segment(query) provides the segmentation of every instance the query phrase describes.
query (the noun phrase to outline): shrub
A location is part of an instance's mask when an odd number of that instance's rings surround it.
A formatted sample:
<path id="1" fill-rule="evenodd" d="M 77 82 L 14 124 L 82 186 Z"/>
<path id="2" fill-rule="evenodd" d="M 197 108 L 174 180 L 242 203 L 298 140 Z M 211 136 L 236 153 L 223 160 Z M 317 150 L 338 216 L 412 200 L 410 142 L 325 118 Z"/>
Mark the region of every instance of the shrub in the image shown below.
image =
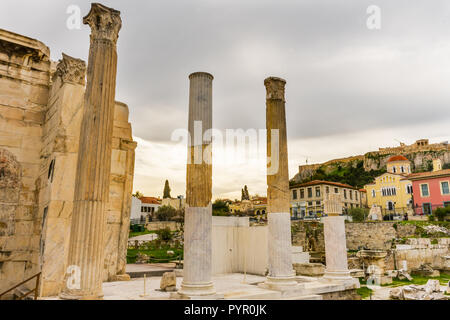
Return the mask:
<path id="1" fill-rule="evenodd" d="M 431 214 L 431 215 L 428 216 L 428 221 L 435 221 L 435 216 Z"/>
<path id="2" fill-rule="evenodd" d="M 450 207 L 446 207 L 444 208 L 438 208 L 434 211 L 434 215 L 437 219 L 439 221 L 445 221 L 446 216 L 449 215 L 450 215 Z"/>
<path id="3" fill-rule="evenodd" d="M 367 216 L 366 212 L 367 211 L 362 208 L 350 208 L 348 212 L 354 222 L 361 222 L 365 220 Z"/>
<path id="4" fill-rule="evenodd" d="M 157 236 L 158 234 L 158 239 L 165 241 L 169 241 L 173 238 L 172 231 L 171 233 L 170 228 L 166 227 L 167 228 L 160 229 L 156 231 Z"/>
<path id="5" fill-rule="evenodd" d="M 177 213 L 176 209 L 170 206 L 164 205 L 160 207 L 159 207 L 155 214 L 157 219 L 160 221 L 167 221 L 176 215 Z"/>
<path id="6" fill-rule="evenodd" d="M 217 199 L 212 205 L 212 215 L 217 216 L 226 216 L 229 214 L 230 210 L 227 202 L 222 200 Z"/>

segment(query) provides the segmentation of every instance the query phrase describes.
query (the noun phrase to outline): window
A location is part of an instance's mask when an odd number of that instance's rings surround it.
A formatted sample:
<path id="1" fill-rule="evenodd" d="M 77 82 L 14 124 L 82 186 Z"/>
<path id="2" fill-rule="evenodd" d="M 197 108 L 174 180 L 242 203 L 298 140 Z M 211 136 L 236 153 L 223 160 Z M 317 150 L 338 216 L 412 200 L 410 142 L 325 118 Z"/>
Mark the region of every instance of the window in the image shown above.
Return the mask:
<path id="1" fill-rule="evenodd" d="M 450 207 L 450 201 L 446 201 L 445 203 L 444 201 L 444 207 Z"/>
<path id="2" fill-rule="evenodd" d="M 300 197 L 302 200 L 305 196 L 305 194 L 304 189 L 300 189 Z"/>
<path id="3" fill-rule="evenodd" d="M 424 214 L 428 214 L 428 215 L 432 213 L 432 208 L 431 203 L 423 203 L 423 212 Z"/>
<path id="4" fill-rule="evenodd" d="M 334 193 L 338 194 L 339 192 L 338 188 L 334 188 Z"/>
<path id="5" fill-rule="evenodd" d="M 394 209 L 394 205 L 392 201 L 388 201 L 387 204 L 387 209 L 390 211 Z"/>
<path id="6" fill-rule="evenodd" d="M 349 190 L 349 194 L 351 201 L 353 198 L 353 194 L 352 190 Z"/>
<path id="7" fill-rule="evenodd" d="M 421 189 L 421 193 L 422 197 L 428 197 L 429 195 L 429 193 L 428 184 L 422 184 L 420 185 Z"/>
<path id="8" fill-rule="evenodd" d="M 144 207 L 141 207 L 141 212 L 144 212 Z"/>
<path id="9" fill-rule="evenodd" d="M 409 184 L 409 185 L 406 186 L 407 195 L 408 194 L 412 194 L 413 190 L 412 187 L 413 186 Z"/>
<path id="10" fill-rule="evenodd" d="M 393 173 L 396 173 L 396 168 L 397 167 L 393 166 Z"/>
<path id="11" fill-rule="evenodd" d="M 374 190 L 372 190 L 372 197 L 376 197 L 376 191 Z"/>
<path id="12" fill-rule="evenodd" d="M 329 187 L 327 185 L 326 190 L 327 195 L 329 192 Z"/>
<path id="13" fill-rule="evenodd" d="M 308 193 L 308 198 L 311 198 L 312 196 L 312 188 L 309 188 L 307 189 Z"/>
<path id="14" fill-rule="evenodd" d="M 348 190 L 344 189 L 344 198 L 347 199 L 347 191 Z"/>
<path id="15" fill-rule="evenodd" d="M 316 197 L 320 197 L 320 187 L 316 187 L 315 189 Z"/>
<path id="16" fill-rule="evenodd" d="M 359 192 L 355 191 L 355 200 L 358 200 L 358 193 Z"/>
<path id="17" fill-rule="evenodd" d="M 442 182 L 441 183 L 441 191 L 443 195 L 447 195 L 450 194 L 449 186 L 449 182 L 448 181 L 444 181 Z"/>
<path id="18" fill-rule="evenodd" d="M 321 205 L 321 201 L 316 201 L 316 205 L 319 206 Z"/>
<path id="19" fill-rule="evenodd" d="M 293 199 L 296 200 L 297 198 L 297 190 L 293 190 Z"/>
<path id="20" fill-rule="evenodd" d="M 405 166 L 401 166 L 401 172 L 404 173 L 405 172 L 404 167 Z"/>
<path id="21" fill-rule="evenodd" d="M 311 202 L 308 202 L 308 206 L 312 206 L 313 204 L 312 200 Z"/>

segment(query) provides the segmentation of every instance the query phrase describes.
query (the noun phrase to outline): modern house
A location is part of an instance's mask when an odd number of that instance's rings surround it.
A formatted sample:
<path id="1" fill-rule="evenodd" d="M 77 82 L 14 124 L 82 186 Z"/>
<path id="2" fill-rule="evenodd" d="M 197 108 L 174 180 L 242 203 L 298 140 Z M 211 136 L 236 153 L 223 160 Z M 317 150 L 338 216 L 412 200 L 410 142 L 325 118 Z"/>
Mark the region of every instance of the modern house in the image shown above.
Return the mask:
<path id="1" fill-rule="evenodd" d="M 412 210 L 412 183 L 408 178 L 411 171 L 410 161 L 403 156 L 399 155 L 390 157 L 387 163 L 387 172 L 375 178 L 376 179 L 372 183 L 365 186 L 367 193 L 367 201 L 369 207 L 377 206 L 381 208 L 384 213 L 404 213 Z"/>
<path id="2" fill-rule="evenodd" d="M 291 185 L 290 188 L 290 194 L 291 216 L 294 218 L 301 218 L 318 215 L 322 214 L 324 209 L 324 199 L 326 194 L 331 193 L 340 194 L 342 199 L 343 213 L 346 213 L 347 210 L 353 208 L 365 207 L 364 197 L 360 196 L 362 192 L 357 188 L 346 184 L 335 182 L 318 180 L 314 180 L 309 182 Z"/>
<path id="3" fill-rule="evenodd" d="M 408 179 L 412 181 L 414 210 L 415 214 L 421 215 L 430 214 L 437 208 L 450 206 L 450 169 L 442 169 L 442 163 L 440 159 L 435 159 L 433 162 L 433 171 L 429 172 L 415 173 L 408 176 Z"/>

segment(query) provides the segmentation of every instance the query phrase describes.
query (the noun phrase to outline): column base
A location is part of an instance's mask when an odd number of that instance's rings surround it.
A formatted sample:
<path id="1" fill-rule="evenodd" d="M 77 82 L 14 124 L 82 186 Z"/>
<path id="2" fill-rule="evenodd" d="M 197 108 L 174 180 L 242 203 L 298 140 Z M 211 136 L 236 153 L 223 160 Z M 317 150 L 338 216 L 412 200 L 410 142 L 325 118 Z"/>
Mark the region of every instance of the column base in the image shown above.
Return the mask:
<path id="1" fill-rule="evenodd" d="M 194 296 L 211 296 L 216 294 L 216 290 L 215 290 L 213 282 L 199 283 L 187 283 L 183 281 L 180 289 L 177 293 L 178 295 L 183 296 L 189 297 Z"/>
<path id="2" fill-rule="evenodd" d="M 295 279 L 295 274 L 291 275 L 293 276 L 275 277 L 267 276 L 265 281 L 262 285 L 261 287 L 263 287 L 274 290 L 283 290 L 292 288 L 296 286 L 298 286 L 298 282 Z"/>
<path id="3" fill-rule="evenodd" d="M 333 271 L 331 271 L 325 270 L 325 275 L 324 273 L 323 279 L 336 280 L 343 280 L 345 281 L 354 279 L 355 278 L 351 277 L 350 272 L 349 270 Z"/>

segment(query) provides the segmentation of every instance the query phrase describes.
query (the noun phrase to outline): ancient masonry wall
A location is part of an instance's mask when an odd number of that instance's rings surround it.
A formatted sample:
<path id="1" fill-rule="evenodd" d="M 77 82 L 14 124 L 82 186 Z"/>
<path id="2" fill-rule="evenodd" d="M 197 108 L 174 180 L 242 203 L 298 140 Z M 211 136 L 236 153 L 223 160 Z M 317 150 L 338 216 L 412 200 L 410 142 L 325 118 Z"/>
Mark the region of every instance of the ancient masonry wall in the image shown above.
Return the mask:
<path id="1" fill-rule="evenodd" d="M 345 223 L 346 233 L 347 249 L 352 251 L 357 250 L 362 247 L 369 249 L 382 249 L 384 250 L 391 249 L 392 239 L 413 236 L 415 231 L 415 226 L 411 225 L 407 225 L 395 224 L 395 222 L 366 222 L 356 223 Z M 293 246 L 302 246 L 307 251 L 325 251 L 323 228 L 323 223 L 311 222 L 293 221 L 292 226 Z"/>
<path id="2" fill-rule="evenodd" d="M 45 45 L 38 41 L 12 33 L 0 29 L 0 291 L 10 285 L 21 281 L 26 277 L 33 275 L 40 269 L 40 239 L 43 213 L 39 211 L 38 203 L 40 188 L 39 175 L 41 171 L 41 158 L 43 126 L 48 103 L 51 63 L 49 59 L 49 50 Z"/>
<path id="3" fill-rule="evenodd" d="M 0 292 L 42 270 L 41 296 L 57 295 L 61 289 L 65 270 L 70 234 L 70 224 L 73 205 L 74 187 L 82 113 L 84 105 L 85 75 L 85 62 L 65 55 L 57 66 L 49 60 L 49 49 L 38 41 L 0 29 Z M 134 166 L 134 152 L 136 145 L 132 138 L 131 126 L 128 120 L 129 111 L 125 104 L 116 101 L 113 130 L 110 196 L 107 215 L 107 230 L 104 280 L 113 280 L 125 272 L 126 257 Z"/>

